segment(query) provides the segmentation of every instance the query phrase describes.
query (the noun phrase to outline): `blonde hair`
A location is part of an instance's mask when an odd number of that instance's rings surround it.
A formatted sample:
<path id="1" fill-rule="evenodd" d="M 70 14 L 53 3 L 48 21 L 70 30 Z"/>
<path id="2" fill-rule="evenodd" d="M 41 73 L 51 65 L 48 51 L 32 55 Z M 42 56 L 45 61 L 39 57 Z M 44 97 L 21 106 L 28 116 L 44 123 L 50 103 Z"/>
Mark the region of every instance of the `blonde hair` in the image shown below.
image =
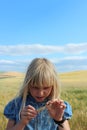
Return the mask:
<path id="1" fill-rule="evenodd" d="M 19 92 L 19 96 L 22 96 L 23 98 L 22 107 L 25 106 L 26 98 L 29 93 L 29 87 L 33 87 L 31 86 L 38 87 L 42 87 L 46 86 L 48 87 L 52 87 L 52 91 L 50 95 L 51 99 L 59 98 L 60 91 L 59 90 L 59 81 L 58 74 L 55 69 L 55 67 L 48 59 L 44 58 L 35 58 L 30 64 L 28 67 L 24 80 L 21 90 Z"/>

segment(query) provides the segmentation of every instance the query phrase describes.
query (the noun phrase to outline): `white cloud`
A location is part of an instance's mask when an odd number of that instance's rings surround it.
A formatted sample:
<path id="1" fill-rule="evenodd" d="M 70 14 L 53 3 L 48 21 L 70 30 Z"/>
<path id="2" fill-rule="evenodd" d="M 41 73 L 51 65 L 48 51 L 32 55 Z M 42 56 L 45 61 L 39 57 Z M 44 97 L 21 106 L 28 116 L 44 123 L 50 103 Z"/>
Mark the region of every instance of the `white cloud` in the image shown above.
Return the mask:
<path id="1" fill-rule="evenodd" d="M 65 71 L 74 70 L 83 69 L 87 69 L 87 57 L 85 57 L 79 56 L 81 57 L 77 56 L 67 56 L 69 57 L 57 58 L 53 57 L 55 58 L 49 58 L 55 65 L 58 69 L 60 71 Z M 0 68 L 1 70 L 5 70 L 9 68 L 9 70 L 12 69 L 10 70 L 14 69 L 12 70 L 16 69 L 14 70 L 19 70 L 23 71 L 26 70 L 28 65 L 32 59 L 33 58 L 28 58 L 30 59 L 26 59 L 22 60 L 23 59 L 19 60 L 18 59 L 14 60 L 0 60 Z"/>
<path id="2" fill-rule="evenodd" d="M 67 63 L 72 61 L 75 62 L 82 61 L 86 62 L 87 60 L 87 55 L 86 57 L 84 56 L 67 56 L 65 57 L 59 58 L 55 58 L 51 59 L 50 57 L 50 59 L 53 63 L 58 64 L 65 62 L 67 62 Z"/>
<path id="3" fill-rule="evenodd" d="M 62 46 L 54 45 L 42 45 L 40 44 L 26 45 L 21 44 L 23 45 L 7 45 L 9 46 L 5 45 L 0 45 L 0 55 L 24 55 L 39 54 L 51 54 L 55 53 L 53 54 L 57 53 L 57 54 L 61 53 L 66 54 L 64 53 L 73 54 L 78 54 L 87 52 L 87 43 L 83 43 L 79 44 L 67 44 L 63 46 L 62 44 Z"/>
<path id="4" fill-rule="evenodd" d="M 11 60 L 0 60 L 0 64 L 15 64 L 17 63 Z"/>
<path id="5" fill-rule="evenodd" d="M 7 45 L 9 46 L 4 45 L 0 45 L 0 53 L 1 57 L 0 62 L 0 70 L 13 69 L 17 70 L 21 70 L 26 69 L 27 66 L 34 57 L 45 57 L 49 59 L 62 71 L 62 70 L 66 70 L 66 71 L 70 69 L 73 70 L 71 69 L 75 70 L 80 68 L 85 69 L 87 69 L 87 43 L 82 43 L 80 44 L 68 44 L 60 46 L 56 45 L 57 46 L 51 45 L 43 45 L 39 44 L 29 45 Z"/>
<path id="6" fill-rule="evenodd" d="M 6 46 L 4 45 L 0 45 L 0 54 L 3 55 L 23 55 L 38 54 L 47 54 L 51 53 L 60 52 L 62 51 L 62 47 L 56 46 L 45 45 L 47 46 L 44 45 L 36 44 L 32 45 L 10 45 Z"/>
<path id="7" fill-rule="evenodd" d="M 66 46 L 64 48 L 65 52 L 73 54 L 78 54 L 82 53 L 87 52 L 87 43 L 82 43 L 78 44 L 72 43 L 74 44 L 66 44 Z"/>

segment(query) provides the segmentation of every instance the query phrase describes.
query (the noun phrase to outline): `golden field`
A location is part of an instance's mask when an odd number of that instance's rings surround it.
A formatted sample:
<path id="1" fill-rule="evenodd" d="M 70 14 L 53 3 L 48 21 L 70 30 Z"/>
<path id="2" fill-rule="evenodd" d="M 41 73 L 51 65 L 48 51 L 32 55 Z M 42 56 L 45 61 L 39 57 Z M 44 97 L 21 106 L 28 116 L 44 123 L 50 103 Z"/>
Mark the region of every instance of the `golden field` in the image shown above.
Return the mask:
<path id="1" fill-rule="evenodd" d="M 64 73 L 60 73 L 59 75 L 61 83 L 61 97 L 62 99 L 67 101 L 71 104 L 73 112 L 73 115 L 70 121 L 69 120 L 70 124 L 71 130 L 87 130 L 87 71 L 76 71 L 74 72 Z M 5 130 L 6 125 L 7 121 L 7 120 L 3 115 L 3 111 L 4 107 L 10 99 L 11 100 L 15 95 L 16 97 L 17 92 L 21 85 L 24 77 L 24 74 L 16 72 L 8 72 L 6 73 L 0 73 L 0 130 Z"/>

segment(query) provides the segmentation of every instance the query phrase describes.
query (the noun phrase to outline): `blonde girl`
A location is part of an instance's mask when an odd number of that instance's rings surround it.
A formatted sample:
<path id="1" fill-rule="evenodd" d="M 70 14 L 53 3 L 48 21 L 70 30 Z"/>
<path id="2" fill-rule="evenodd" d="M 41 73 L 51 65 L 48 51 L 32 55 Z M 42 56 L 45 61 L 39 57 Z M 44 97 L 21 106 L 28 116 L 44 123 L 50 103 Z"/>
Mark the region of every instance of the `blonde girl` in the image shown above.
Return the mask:
<path id="1" fill-rule="evenodd" d="M 4 114 L 8 119 L 6 130 L 70 130 L 70 125 L 69 127 L 68 119 L 70 119 L 72 115 L 72 110 L 70 105 L 68 102 L 64 101 L 59 98 L 60 94 L 60 85 L 57 71 L 56 71 L 55 67 L 48 59 L 44 58 L 34 58 L 28 67 L 24 80 L 23 84 L 20 91 L 19 90 L 19 95 L 14 99 L 9 102 L 6 106 L 4 110 Z"/>

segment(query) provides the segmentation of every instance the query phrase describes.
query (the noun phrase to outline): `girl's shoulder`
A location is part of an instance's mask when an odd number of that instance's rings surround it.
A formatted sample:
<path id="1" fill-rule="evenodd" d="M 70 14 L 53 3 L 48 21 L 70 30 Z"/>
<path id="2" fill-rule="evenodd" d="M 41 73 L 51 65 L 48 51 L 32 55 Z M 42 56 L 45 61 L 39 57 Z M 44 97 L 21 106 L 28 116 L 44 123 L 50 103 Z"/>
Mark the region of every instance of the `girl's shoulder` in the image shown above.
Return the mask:
<path id="1" fill-rule="evenodd" d="M 65 101 L 64 102 L 66 106 L 64 113 L 64 118 L 69 119 L 72 117 L 72 108 L 69 102 Z"/>
<path id="2" fill-rule="evenodd" d="M 11 100 L 7 103 L 6 107 L 11 107 L 13 106 L 17 107 L 21 104 L 22 100 L 22 97 L 17 97 Z"/>
<path id="3" fill-rule="evenodd" d="M 20 110 L 20 107 L 22 102 L 22 98 L 20 97 L 16 97 L 18 98 L 15 98 L 8 102 L 4 109 L 4 113 L 3 113 L 7 118 L 15 120 L 16 113 Z"/>

